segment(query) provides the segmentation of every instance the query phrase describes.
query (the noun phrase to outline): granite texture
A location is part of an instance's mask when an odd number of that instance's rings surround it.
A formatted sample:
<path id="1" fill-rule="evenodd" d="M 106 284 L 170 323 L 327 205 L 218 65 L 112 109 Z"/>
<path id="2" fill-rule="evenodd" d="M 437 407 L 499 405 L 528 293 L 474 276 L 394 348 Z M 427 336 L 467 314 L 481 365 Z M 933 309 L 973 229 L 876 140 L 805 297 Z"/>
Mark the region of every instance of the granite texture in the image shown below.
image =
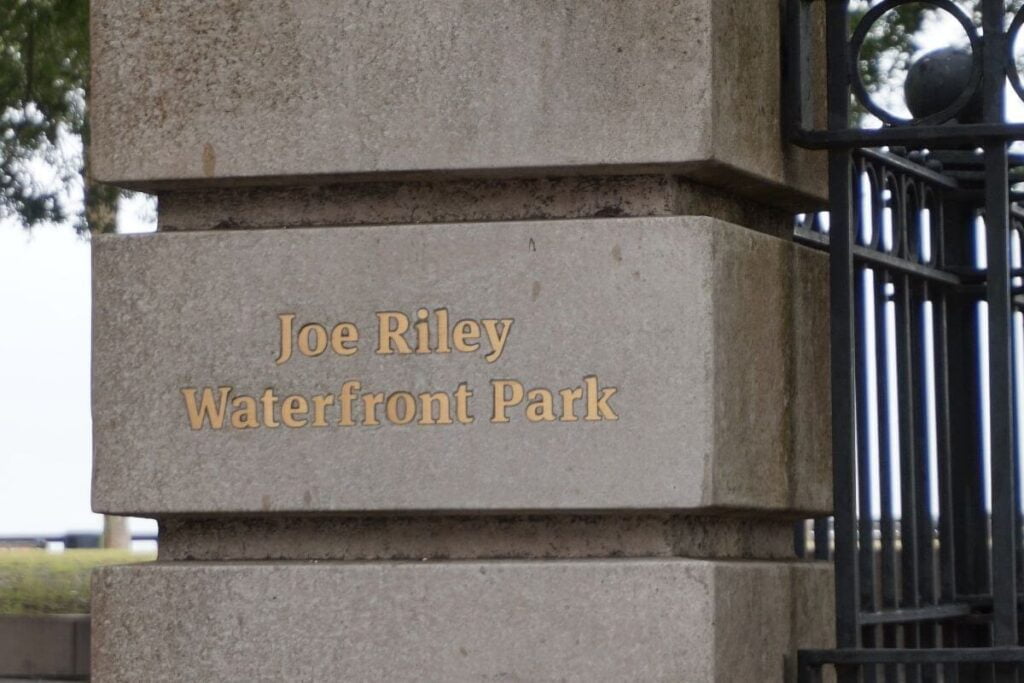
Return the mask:
<path id="1" fill-rule="evenodd" d="M 824 255 L 713 219 L 690 217 L 465 225 L 222 232 L 96 237 L 94 245 L 94 367 L 94 510 L 119 514 L 433 511 L 759 510 L 798 516 L 829 511 L 827 403 L 800 415 L 794 397 L 803 392 L 826 397 L 827 366 L 808 367 L 823 357 L 828 325 L 817 282 L 795 282 L 803 261 L 824 262 Z M 226 416 L 222 429 L 191 429 L 183 388 L 212 391 L 258 396 L 271 387 L 282 405 L 287 395 L 334 395 L 353 378 L 368 392 L 454 392 L 460 383 L 473 390 L 471 424 L 407 424 L 362 422 L 344 427 L 330 411 L 325 426 L 293 427 L 234 429 Z M 375 312 L 415 310 L 449 308 L 452 323 L 460 318 L 514 319 L 499 358 L 484 341 L 475 353 L 377 355 Z M 526 387 L 582 387 L 589 376 L 600 391 L 618 390 L 594 420 L 582 419 L 587 400 L 577 401 L 577 421 L 528 422 L 522 404 L 510 411 L 507 423 L 492 423 L 493 380 L 518 380 Z M 353 320 L 362 331 L 357 354 L 294 355 L 279 366 L 281 313 L 327 325 Z M 794 462 L 815 464 L 793 472 Z"/>
<path id="2" fill-rule="evenodd" d="M 98 683 L 121 681 L 383 680 L 680 681 L 781 681 L 797 647 L 827 646 L 830 630 L 816 631 L 829 606 L 829 567 L 810 563 L 735 563 L 692 560 L 414 563 L 180 563 L 104 568 L 94 576 L 92 680 Z"/>
<path id="3" fill-rule="evenodd" d="M 235 0 L 213 3 L 172 0 L 141 5 L 133 0 L 96 0 L 92 5 L 91 172 L 99 181 L 152 190 L 241 183 L 318 182 L 341 178 L 409 177 L 443 174 L 460 176 L 672 172 L 792 208 L 825 194 L 823 155 L 789 148 L 781 141 L 779 3 L 765 0 L 689 0 L 498 2 L 487 0 L 425 0 L 418 2 L 295 0 Z"/>
<path id="4" fill-rule="evenodd" d="M 97 237 L 94 245 L 94 382 L 94 509 L 123 514 L 390 511 L 701 509 L 743 508 L 802 515 L 829 509 L 827 404 L 803 415 L 795 412 L 799 392 L 826 396 L 827 366 L 806 367 L 822 358 L 805 349 L 827 344 L 827 316 L 815 291 L 824 282 L 794 282 L 804 260 L 825 262 L 823 255 L 710 218 L 679 218 L 173 234 Z M 514 320 L 499 356 L 485 340 L 476 352 L 377 355 L 377 312 L 402 310 L 411 317 L 418 308 L 449 310 L 449 327 L 461 318 Z M 475 392 L 467 404 L 471 424 L 399 424 L 355 399 L 354 426 L 339 426 L 342 385 L 358 379 L 362 392 L 448 392 L 455 414 L 457 385 Z M 222 429 L 190 425 L 186 389 L 218 396 L 228 386 L 232 397 L 276 391 L 278 428 L 235 429 L 226 415 Z M 604 411 L 592 412 L 588 397 L 576 402 L 576 421 L 527 422 L 524 402 L 508 412 L 508 422 L 496 424 L 493 395 L 516 393 L 493 383 L 508 380 L 555 391 L 554 416 L 572 417 L 560 402 L 560 388 L 585 386 L 590 397 L 616 388 Z M 281 365 L 281 314 L 326 325 L 352 320 L 362 334 L 353 355 L 302 356 L 297 350 Z M 300 429 L 284 426 L 284 398 L 291 395 L 336 397 L 322 427 L 314 427 L 311 407 Z M 796 472 L 793 462 L 815 464 Z M 381 424 L 366 424 L 374 410 Z"/>
<path id="5" fill-rule="evenodd" d="M 160 520 L 158 559 L 162 561 L 311 560 L 569 559 L 624 557 L 644 558 L 667 557 L 734 559 L 794 559 L 793 522 L 783 519 L 685 515 L 534 515 L 524 516 L 475 515 L 455 517 L 440 515 L 413 516 L 385 515 L 370 517 L 332 516 L 303 517 L 299 516 L 168 518 Z"/>

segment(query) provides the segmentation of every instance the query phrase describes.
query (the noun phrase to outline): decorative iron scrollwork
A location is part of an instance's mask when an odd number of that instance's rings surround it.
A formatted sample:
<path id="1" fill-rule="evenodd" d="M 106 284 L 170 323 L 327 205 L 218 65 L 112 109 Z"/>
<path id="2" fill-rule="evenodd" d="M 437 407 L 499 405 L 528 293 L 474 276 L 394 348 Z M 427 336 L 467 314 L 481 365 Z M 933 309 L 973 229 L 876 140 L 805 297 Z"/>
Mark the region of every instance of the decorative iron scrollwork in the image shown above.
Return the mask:
<path id="1" fill-rule="evenodd" d="M 981 60 L 982 40 L 970 18 L 951 0 L 884 0 L 869 9 L 858 23 L 850 40 L 849 79 L 852 91 L 860 104 L 872 114 L 885 123 L 891 125 L 937 125 L 951 120 L 966 109 L 979 90 L 982 74 Z M 970 58 L 971 65 L 966 86 L 954 101 L 933 114 L 917 118 L 898 117 L 876 103 L 864 85 L 859 68 L 864 41 L 877 22 L 888 12 L 907 5 L 926 5 L 948 13 L 955 18 L 964 31 L 970 44 Z"/>

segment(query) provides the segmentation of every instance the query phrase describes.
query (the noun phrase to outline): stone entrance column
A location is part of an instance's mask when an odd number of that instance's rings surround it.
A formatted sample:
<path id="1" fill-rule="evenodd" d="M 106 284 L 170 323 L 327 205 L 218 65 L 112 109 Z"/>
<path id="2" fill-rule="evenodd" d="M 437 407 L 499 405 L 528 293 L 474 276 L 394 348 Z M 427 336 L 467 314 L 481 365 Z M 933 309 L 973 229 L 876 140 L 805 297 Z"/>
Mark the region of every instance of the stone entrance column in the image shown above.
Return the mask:
<path id="1" fill-rule="evenodd" d="M 160 525 L 158 563 L 100 570 L 94 581 L 92 672 L 96 681 L 185 680 L 784 680 L 787 658 L 799 646 L 824 646 L 831 631 L 831 583 L 827 567 L 793 561 L 791 522 L 830 510 L 826 259 L 789 242 L 789 214 L 820 204 L 824 178 L 822 161 L 781 144 L 778 6 L 764 0 L 607 0 L 229 1 L 221 2 L 93 0 L 92 170 L 99 180 L 159 194 L 158 234 L 94 239 L 94 510 L 156 518 Z"/>

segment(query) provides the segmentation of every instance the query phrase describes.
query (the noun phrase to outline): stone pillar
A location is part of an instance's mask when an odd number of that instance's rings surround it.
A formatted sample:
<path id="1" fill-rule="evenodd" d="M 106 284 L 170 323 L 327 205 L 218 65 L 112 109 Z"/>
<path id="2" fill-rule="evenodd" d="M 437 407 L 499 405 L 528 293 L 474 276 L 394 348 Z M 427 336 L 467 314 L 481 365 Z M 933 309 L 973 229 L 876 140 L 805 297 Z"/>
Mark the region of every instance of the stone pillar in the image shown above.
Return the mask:
<path id="1" fill-rule="evenodd" d="M 159 194 L 158 234 L 94 238 L 94 510 L 153 517 L 161 524 L 157 564 L 101 569 L 93 581 L 93 680 L 782 680 L 796 647 L 826 646 L 831 629 L 831 580 L 826 566 L 793 561 L 792 521 L 830 510 L 826 259 L 789 241 L 789 214 L 822 202 L 823 160 L 782 145 L 779 116 L 779 7 L 763 0 L 521 1 L 484 0 L 224 2 L 93 0 L 92 170 L 98 180 Z"/>

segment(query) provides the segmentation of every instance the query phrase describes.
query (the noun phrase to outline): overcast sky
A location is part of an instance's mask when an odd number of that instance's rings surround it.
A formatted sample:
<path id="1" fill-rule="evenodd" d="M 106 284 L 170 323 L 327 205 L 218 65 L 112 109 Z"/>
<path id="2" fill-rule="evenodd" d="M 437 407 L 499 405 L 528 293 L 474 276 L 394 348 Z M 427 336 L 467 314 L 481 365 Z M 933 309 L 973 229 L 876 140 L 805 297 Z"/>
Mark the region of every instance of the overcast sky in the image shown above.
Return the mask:
<path id="1" fill-rule="evenodd" d="M 101 517 L 90 511 L 91 429 L 90 388 L 90 245 L 66 226 L 41 227 L 29 232 L 10 220 L 0 222 L 0 536 L 38 534 L 61 535 L 69 531 L 101 530 Z M 152 217 L 143 202 L 132 201 L 120 213 L 121 231 L 152 231 Z M 149 520 L 132 520 L 134 532 L 155 532 L 155 523 Z"/>

